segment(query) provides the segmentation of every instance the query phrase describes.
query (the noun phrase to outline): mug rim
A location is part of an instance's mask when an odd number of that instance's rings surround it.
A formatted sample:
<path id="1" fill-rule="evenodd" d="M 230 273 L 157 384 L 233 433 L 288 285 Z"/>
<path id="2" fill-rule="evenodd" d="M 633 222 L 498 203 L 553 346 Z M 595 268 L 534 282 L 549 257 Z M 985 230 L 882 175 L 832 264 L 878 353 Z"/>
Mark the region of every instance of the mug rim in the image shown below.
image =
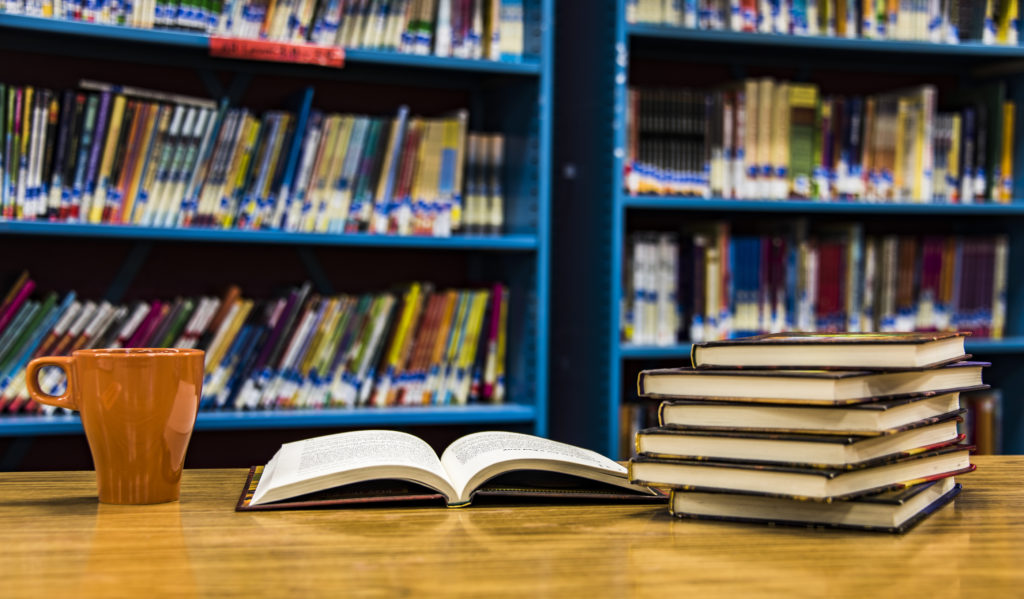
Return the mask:
<path id="1" fill-rule="evenodd" d="M 203 356 L 204 350 L 185 348 L 98 348 L 96 349 L 85 349 L 75 350 L 72 354 L 73 357 L 81 356 L 86 357 L 135 358 L 172 357 Z"/>

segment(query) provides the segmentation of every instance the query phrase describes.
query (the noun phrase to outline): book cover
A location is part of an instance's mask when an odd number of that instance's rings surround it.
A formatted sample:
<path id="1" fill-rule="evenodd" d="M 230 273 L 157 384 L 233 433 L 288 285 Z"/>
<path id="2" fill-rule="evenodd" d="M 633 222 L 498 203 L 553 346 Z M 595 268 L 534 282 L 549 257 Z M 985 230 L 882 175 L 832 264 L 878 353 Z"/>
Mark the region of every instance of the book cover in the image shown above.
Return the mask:
<path id="1" fill-rule="evenodd" d="M 854 344 L 858 345 L 891 344 L 920 344 L 959 337 L 966 337 L 970 333 L 956 332 L 918 332 L 896 333 L 828 333 L 800 332 L 767 334 L 727 340 L 711 341 L 695 344 L 695 347 L 706 347 L 748 345 L 819 345 Z"/>
<path id="2" fill-rule="evenodd" d="M 789 86 L 789 168 L 790 176 L 789 197 L 806 199 L 811 197 L 811 180 L 814 164 L 814 129 L 816 112 L 818 107 L 818 89 L 816 85 L 795 83 Z"/>
<path id="3" fill-rule="evenodd" d="M 922 393 L 964 391 L 988 387 L 981 383 L 980 369 L 991 365 L 984 362 L 960 361 L 931 370 L 872 371 L 731 369 L 695 369 L 686 367 L 645 370 L 638 375 L 638 396 L 659 399 L 706 399 L 722 401 L 840 405 L 917 396 Z M 855 396 L 822 396 L 816 392 L 835 392 L 835 386 L 845 381 L 871 381 L 872 394 Z M 751 390 L 749 395 L 738 395 L 732 384 Z M 815 382 L 829 382 L 833 384 L 822 390 Z M 959 373 L 959 369 L 977 369 L 976 377 L 969 372 Z M 924 384 L 935 384 L 942 388 L 925 388 Z M 806 389 L 798 388 L 802 382 L 808 384 Z"/>
<path id="4" fill-rule="evenodd" d="M 647 434 L 683 435 L 774 440 L 785 440 L 829 443 L 852 444 L 867 438 L 891 435 L 939 423 L 958 419 L 966 412 L 966 408 L 961 408 L 943 414 L 925 418 L 899 426 L 881 430 L 874 434 L 846 433 L 839 431 L 821 432 L 817 431 L 776 429 L 770 430 L 746 429 L 735 427 L 721 427 L 717 428 L 676 424 L 653 427 L 640 432 Z M 845 409 L 872 409 L 873 404 L 856 404 Z M 833 412 L 836 408 L 820 407 L 809 407 L 826 413 Z M 666 402 L 675 405 L 686 405 L 687 402 Z M 688 402 L 691 405 L 707 405 L 701 402 Z M 896 400 L 900 402 L 915 401 L 915 399 Z M 665 406 L 659 406 L 659 411 L 663 410 Z"/>
<path id="5" fill-rule="evenodd" d="M 886 412 L 914 410 L 916 414 L 933 412 L 929 415 L 911 420 L 917 422 L 926 419 L 935 422 L 959 412 L 959 393 L 950 394 L 930 392 L 919 396 L 852 404 L 839 407 L 827 405 L 782 406 L 773 404 L 739 404 L 732 402 L 709 400 L 670 400 L 661 402 L 658 407 L 658 422 L 661 427 L 700 430 L 725 430 L 763 432 L 796 432 L 811 434 L 877 436 L 899 431 L 905 424 L 893 427 L 874 427 L 864 422 L 861 415 L 871 419 L 884 416 Z M 705 417 L 701 421 L 700 411 L 720 411 L 718 416 Z M 689 423 L 682 422 L 688 409 L 698 410 L 698 414 L 689 417 Z M 822 427 L 821 422 L 838 425 L 828 428 Z M 683 415 L 672 415 L 675 410 L 682 410 Z M 936 403 L 935 409 L 925 404 Z M 696 421 L 703 424 L 691 424 Z"/>
<path id="6" fill-rule="evenodd" d="M 849 470 L 830 468 L 812 468 L 775 464 L 760 464 L 705 460 L 691 460 L 639 457 L 632 458 L 629 462 L 629 481 L 636 484 L 675 490 L 689 490 L 713 492 L 724 492 L 827 502 L 852 499 L 878 493 L 903 489 L 916 485 L 974 471 L 977 466 L 969 463 L 956 469 L 894 482 L 888 482 L 844 493 L 824 496 L 807 495 L 766 488 L 759 490 L 713 486 L 667 483 L 663 481 L 646 480 L 635 475 L 635 466 L 646 464 L 678 465 L 689 468 L 706 468 L 720 470 L 719 478 L 724 485 L 730 470 L 770 473 L 780 475 L 779 484 L 788 487 L 791 475 L 828 481 L 847 475 L 922 460 L 930 459 L 973 450 L 972 446 L 953 444 L 928 452 L 897 458 L 883 464 L 873 464 L 866 467 Z"/>
<path id="7" fill-rule="evenodd" d="M 676 497 L 688 493 L 684 491 L 673 491 L 670 500 L 670 511 L 674 516 L 685 519 L 751 523 L 809 528 L 824 528 L 845 529 L 902 534 L 912 529 L 928 517 L 953 501 L 961 493 L 962 485 L 956 482 L 950 489 L 902 522 L 892 525 L 858 523 L 827 521 L 810 515 L 805 507 L 803 515 L 794 517 L 784 516 L 780 517 L 727 514 L 698 513 L 675 510 Z M 913 500 L 924 493 L 936 492 L 935 486 L 942 481 L 932 481 L 905 489 L 862 497 L 850 502 L 840 502 L 829 504 L 843 508 L 845 503 L 884 504 L 895 509 Z"/>
<path id="8" fill-rule="evenodd" d="M 970 332 L 946 333 L 776 333 L 726 340 L 695 343 L 691 348 L 691 364 L 696 368 L 744 369 L 857 370 L 887 371 L 908 370 L 927 370 L 971 358 L 963 349 L 964 339 Z M 819 328 L 842 327 L 853 320 L 861 320 L 858 312 L 859 294 L 853 290 L 861 286 L 853 275 L 842 281 L 840 273 L 850 269 L 843 262 L 860 261 L 862 246 L 850 244 L 846 256 L 840 254 L 845 250 L 834 244 L 822 243 L 819 248 L 823 259 L 831 255 L 832 265 L 825 264 L 821 271 L 834 274 L 830 282 L 825 278 L 819 278 L 817 315 Z M 917 311 L 915 291 L 910 288 L 906 293 L 904 315 Z M 902 273 L 912 279 L 912 273 Z"/>
<path id="9" fill-rule="evenodd" d="M 957 423 L 963 422 L 962 415 L 967 411 L 962 409 L 938 419 L 927 419 L 889 431 L 882 435 L 860 435 L 818 434 L 801 431 L 763 431 L 711 430 L 682 427 L 649 428 L 639 431 L 636 438 L 636 454 L 645 457 L 678 460 L 688 460 L 751 464 L 775 464 L 799 468 L 820 468 L 840 470 L 854 470 L 889 463 L 897 460 L 938 450 L 965 441 L 965 434 L 957 434 Z M 893 436 L 927 427 L 935 427 L 915 436 L 919 441 L 898 440 Z M 860 460 L 842 463 L 849 450 L 864 452 Z M 889 445 L 891 449 L 880 450 L 869 446 L 881 443 Z M 681 449 L 686 446 L 703 448 L 700 452 Z M 674 443 L 673 437 L 684 441 L 682 447 Z M 687 437 L 693 439 L 696 443 L 685 443 Z M 659 442 L 659 438 L 669 443 Z"/>

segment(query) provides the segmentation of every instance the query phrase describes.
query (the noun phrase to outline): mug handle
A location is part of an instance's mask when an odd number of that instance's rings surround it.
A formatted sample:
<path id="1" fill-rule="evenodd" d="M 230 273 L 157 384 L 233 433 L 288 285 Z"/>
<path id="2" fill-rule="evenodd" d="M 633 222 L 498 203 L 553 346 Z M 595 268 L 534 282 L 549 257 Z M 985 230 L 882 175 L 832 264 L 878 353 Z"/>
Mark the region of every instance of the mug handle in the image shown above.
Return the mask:
<path id="1" fill-rule="evenodd" d="M 74 410 L 78 409 L 72 397 L 72 357 L 53 356 L 33 359 L 28 364 L 25 376 L 28 390 L 32 399 L 40 403 Z M 46 393 L 39 387 L 38 376 L 40 369 L 48 366 L 55 366 L 63 370 L 67 380 L 66 390 L 61 396 L 54 396 Z"/>

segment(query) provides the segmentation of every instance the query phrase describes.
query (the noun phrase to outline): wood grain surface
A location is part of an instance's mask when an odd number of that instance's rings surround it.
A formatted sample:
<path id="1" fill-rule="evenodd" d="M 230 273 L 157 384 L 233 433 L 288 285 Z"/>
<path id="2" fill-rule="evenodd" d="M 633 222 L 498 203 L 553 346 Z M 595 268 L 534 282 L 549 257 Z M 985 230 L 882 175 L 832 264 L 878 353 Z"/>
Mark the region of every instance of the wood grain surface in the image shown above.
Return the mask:
<path id="1" fill-rule="evenodd" d="M 606 597 L 738 597 L 773 595 L 796 597 L 1024 597 L 1024 457 L 978 457 L 978 471 L 960 478 L 965 490 L 952 507 L 948 506 L 905 535 L 675 520 L 664 506 L 548 506 L 380 509 L 239 513 L 232 511 L 247 473 L 242 470 L 192 470 L 185 473 L 180 502 L 153 506 L 115 506 L 98 504 L 93 472 L 0 473 L 0 597 L 242 596 L 299 597 L 325 596 Z"/>

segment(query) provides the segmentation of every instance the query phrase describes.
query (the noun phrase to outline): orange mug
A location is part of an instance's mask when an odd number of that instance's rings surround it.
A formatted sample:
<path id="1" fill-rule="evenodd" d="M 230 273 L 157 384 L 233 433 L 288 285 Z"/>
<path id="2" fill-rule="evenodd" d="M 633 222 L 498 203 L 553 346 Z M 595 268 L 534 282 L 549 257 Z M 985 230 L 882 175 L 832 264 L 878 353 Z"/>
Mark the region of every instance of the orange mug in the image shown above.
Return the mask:
<path id="1" fill-rule="evenodd" d="M 43 357 L 32 360 L 27 366 L 26 379 L 31 396 L 37 402 L 79 411 L 96 470 L 99 500 L 104 503 L 121 504 L 151 504 L 178 500 L 184 459 L 198 410 L 204 371 L 204 351 L 192 349 L 94 349 L 74 351 L 71 357 Z M 55 396 L 44 393 L 37 382 L 40 368 L 54 366 L 62 369 L 67 377 L 67 388 L 63 395 Z"/>

